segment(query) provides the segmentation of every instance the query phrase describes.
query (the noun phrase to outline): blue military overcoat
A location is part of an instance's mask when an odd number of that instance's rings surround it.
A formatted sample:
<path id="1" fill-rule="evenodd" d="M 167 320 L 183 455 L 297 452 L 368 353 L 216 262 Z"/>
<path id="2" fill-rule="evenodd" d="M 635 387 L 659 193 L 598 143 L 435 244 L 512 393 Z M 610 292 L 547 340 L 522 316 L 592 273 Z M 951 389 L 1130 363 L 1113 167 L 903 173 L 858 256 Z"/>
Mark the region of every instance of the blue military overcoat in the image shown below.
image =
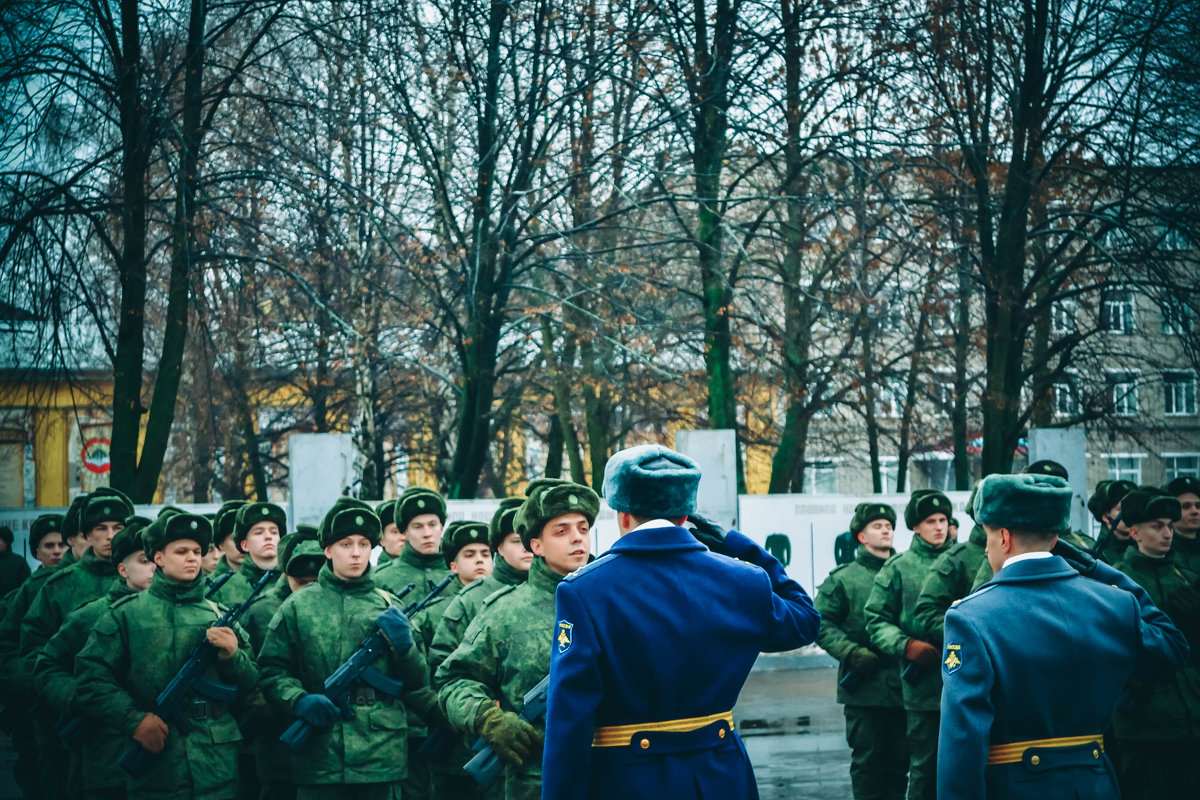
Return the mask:
<path id="1" fill-rule="evenodd" d="M 741 740 L 722 716 L 731 710 L 759 652 L 789 650 L 814 641 L 821 620 L 804 588 L 789 578 L 777 560 L 743 534 L 730 531 L 721 555 L 710 552 L 684 528 L 671 526 L 637 529 L 622 537 L 606 555 L 565 579 L 558 587 L 543 768 L 543 800 L 685 800 L 691 798 L 735 800 L 758 797 L 752 770 Z M 609 746 L 592 746 L 606 739 Z"/>
<path id="2" fill-rule="evenodd" d="M 973 800 L 1120 797 L 1111 764 L 1098 743 L 1112 719 L 1123 687 L 1134 671 L 1152 675 L 1180 667 L 1188 656 L 1188 642 L 1139 586 L 1118 571 L 1098 562 L 1094 579 L 1084 578 L 1061 557 L 1053 556 L 1008 564 L 979 590 L 951 607 L 946 615 L 938 770 L 938 800 Z M 999 758 L 1003 745 L 1062 738 L 1079 739 L 1073 747 L 1011 747 L 1020 760 L 989 765 L 989 748 Z"/>

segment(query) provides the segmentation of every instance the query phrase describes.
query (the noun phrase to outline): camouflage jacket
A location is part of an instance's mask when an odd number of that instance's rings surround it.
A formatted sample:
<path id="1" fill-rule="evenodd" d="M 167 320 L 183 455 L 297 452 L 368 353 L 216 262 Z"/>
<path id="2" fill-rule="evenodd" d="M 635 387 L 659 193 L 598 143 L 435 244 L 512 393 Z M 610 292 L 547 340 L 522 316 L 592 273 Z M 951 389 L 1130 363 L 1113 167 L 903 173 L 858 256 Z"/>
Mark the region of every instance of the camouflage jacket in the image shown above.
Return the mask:
<path id="1" fill-rule="evenodd" d="M 429 646 L 428 652 L 431 674 L 436 675 L 437 669 L 462 641 L 469 625 L 477 615 L 490 595 L 507 587 L 525 582 L 529 573 L 514 569 L 502 557 L 497 557 L 492 574 L 476 580 L 464 587 L 450 602 L 444 611 Z"/>
<path id="2" fill-rule="evenodd" d="M 17 589 L 31 574 L 31 570 L 27 560 L 23 556 L 8 551 L 0 554 L 0 595 L 6 595 L 11 591 Z"/>
<path id="3" fill-rule="evenodd" d="M 923 638 L 941 648 L 943 643 L 944 614 L 953 602 L 970 594 L 981 563 L 987 564 L 985 549 L 987 538 L 982 525 L 975 525 L 971 531 L 968 540 L 953 545 L 934 560 L 922 587 L 914 609 L 914 617 L 918 628 L 924 632 Z"/>
<path id="4" fill-rule="evenodd" d="M 375 572 L 375 580 L 378 585 L 387 590 L 399 594 L 411 582 L 415 587 L 411 593 L 403 598 L 405 604 L 422 598 L 450 573 L 441 552 L 429 555 L 422 555 L 407 544 L 398 557 L 392 559 Z"/>
<path id="5" fill-rule="evenodd" d="M 305 694 L 322 692 L 324 680 L 353 654 L 365 638 L 377 629 L 376 620 L 394 599 L 375 585 L 370 568 L 361 578 L 348 581 L 337 578 L 327 563 L 320 571 L 317 582 L 288 596 L 272 619 L 258 659 L 262 672 L 262 689 L 267 698 L 290 723 L 296 701 Z M 418 645 L 399 658 L 389 649 L 372 664 L 380 672 L 404 683 L 404 698 L 395 698 L 374 690 L 374 700 L 355 707 L 355 717 L 336 721 L 332 728 L 315 731 L 295 760 L 294 782 L 305 785 L 384 783 L 402 780 L 407 775 L 407 700 L 413 692 L 427 688 L 426 666 Z"/>
<path id="6" fill-rule="evenodd" d="M 1159 741 L 1200 738 L 1200 670 L 1190 662 L 1187 666 L 1167 676 L 1153 679 L 1137 677 L 1130 680 L 1113 721 L 1114 731 L 1118 739 Z M 1171 555 L 1157 559 L 1144 555 L 1135 547 L 1129 547 L 1118 567 L 1146 590 L 1154 604 L 1167 613 L 1181 631 L 1196 630 L 1195 620 L 1181 618 L 1171 596 L 1195 582 L 1197 576 L 1178 567 Z M 1190 641 L 1193 650 L 1200 642 Z"/>
<path id="7" fill-rule="evenodd" d="M 909 638 L 926 641 L 927 634 L 916 621 L 914 613 L 918 596 L 934 560 L 948 549 L 949 541 L 936 549 L 918 536 L 914 536 L 908 550 L 888 559 L 878 573 L 867 602 L 865 613 L 867 628 L 872 644 L 883 654 L 898 658 L 900 662 L 898 669 L 903 670 L 909 663 L 903 657 Z M 905 710 L 936 711 L 940 708 L 941 674 L 938 664 L 923 670 L 916 682 L 902 681 L 902 691 Z"/>
<path id="8" fill-rule="evenodd" d="M 22 623 L 19 652 L 27 667 L 31 670 L 36 654 L 58 630 L 71 612 L 104 595 L 117 576 L 117 565 L 110 561 L 97 558 L 89 548 L 78 562 L 70 567 L 62 569 L 46 580 L 42 590 L 38 593 Z"/>
<path id="9" fill-rule="evenodd" d="M 1176 565 L 1181 569 L 1195 573 L 1200 574 L 1200 536 L 1189 538 L 1180 535 L 1176 533 L 1173 537 L 1171 553 L 1175 560 Z"/>
<path id="10" fill-rule="evenodd" d="M 844 660 L 854 648 L 870 645 L 865 618 L 865 606 L 877 574 L 885 562 L 884 558 L 872 554 L 860 545 L 853 562 L 835 568 L 818 589 L 814 605 L 821 615 L 821 625 L 817 643 L 839 662 L 837 700 L 845 705 L 900 708 L 902 704 L 899 673 L 895 666 L 897 661 L 894 657 L 884 656 L 878 672 L 861 680 L 859 686 L 850 692 L 840 684 L 849 670 Z"/>
<path id="11" fill-rule="evenodd" d="M 241 624 L 248 634 L 253 651 L 256 655 L 260 652 L 267 633 L 270 622 L 286 598 L 292 594 L 291 586 L 285 577 L 281 577 L 272 583 L 259 594 L 249 606 L 241 619 Z"/>
<path id="12" fill-rule="evenodd" d="M 37 654 L 33 671 L 39 699 L 61 717 L 70 718 L 83 713 L 74 703 L 76 688 L 75 661 L 97 622 L 113 603 L 134 593 L 123 580 L 114 580 L 104 596 L 86 604 L 69 615 L 59 630 Z M 93 722 L 78 743 L 84 767 L 81 771 L 84 788 L 90 791 L 124 789 L 127 775 L 116 763 L 128 744 L 128 739 L 112 728 L 97 726 Z"/>
<path id="13" fill-rule="evenodd" d="M 7 596 L 8 604 L 0 621 L 0 686 L 2 690 L 0 697 L 32 693 L 31 673 L 19 656 L 21 624 L 30 607 L 47 580 L 61 568 L 61 564 L 53 567 L 43 567 L 36 571 L 19 587 Z"/>
<path id="14" fill-rule="evenodd" d="M 229 606 L 242 602 L 249 597 L 254 587 L 267 570 L 257 565 L 248 555 L 243 561 L 237 573 L 224 583 L 212 599 L 225 606 Z M 275 576 L 260 595 L 266 594 L 281 578 L 281 574 L 277 569 Z"/>
<path id="15" fill-rule="evenodd" d="M 555 619 L 555 591 L 562 577 L 549 569 L 542 558 L 534 558 L 527 582 L 492 593 L 485 601 L 484 607 L 470 624 L 461 645 L 443 662 L 437 673 L 438 701 L 453 726 L 465 733 L 476 734 L 476 719 L 484 706 L 498 701 L 502 710 L 520 713 L 524 695 L 548 674 Z M 505 797 L 509 800 L 538 800 L 541 796 L 541 753 L 521 766 L 505 765 Z M 544 730 L 544 720 L 539 720 L 534 726 Z"/>
<path id="16" fill-rule="evenodd" d="M 217 604 L 203 598 L 204 586 L 201 577 L 187 583 L 176 582 L 157 572 L 149 589 L 114 602 L 101 614 L 88 641 L 76 658 L 77 687 L 75 705 L 91 723 L 113 727 L 129 745 L 129 737 L 145 714 L 155 709 L 157 697 L 179 670 L 192 650 L 222 613 Z M 175 797 L 182 787 L 192 786 L 191 798 L 231 798 L 236 788 L 239 733 L 236 710 L 214 701 L 195 700 L 188 734 L 170 725 L 164 751 L 154 757 L 151 769 L 142 778 L 128 778 L 129 797 Z M 258 674 L 243 632 L 238 627 L 239 649 L 229 661 L 216 660 L 207 671 L 207 678 L 236 687 L 239 704 L 251 696 Z"/>

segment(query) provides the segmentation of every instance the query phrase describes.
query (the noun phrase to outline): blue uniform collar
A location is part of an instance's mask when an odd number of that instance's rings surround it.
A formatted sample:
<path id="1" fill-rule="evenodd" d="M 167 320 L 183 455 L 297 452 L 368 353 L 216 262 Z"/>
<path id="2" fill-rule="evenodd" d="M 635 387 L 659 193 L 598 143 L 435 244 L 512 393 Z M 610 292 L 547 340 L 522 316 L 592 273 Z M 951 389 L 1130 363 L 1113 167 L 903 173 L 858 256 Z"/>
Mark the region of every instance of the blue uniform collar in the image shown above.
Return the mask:
<path id="1" fill-rule="evenodd" d="M 1024 560 L 1005 566 L 988 583 L 1012 583 L 1074 576 L 1079 573 L 1058 555 L 1047 558 Z"/>
<path id="2" fill-rule="evenodd" d="M 670 526 L 635 530 L 619 538 L 609 551 L 614 553 L 640 551 L 668 551 L 707 550 L 686 528 L 670 525 Z"/>

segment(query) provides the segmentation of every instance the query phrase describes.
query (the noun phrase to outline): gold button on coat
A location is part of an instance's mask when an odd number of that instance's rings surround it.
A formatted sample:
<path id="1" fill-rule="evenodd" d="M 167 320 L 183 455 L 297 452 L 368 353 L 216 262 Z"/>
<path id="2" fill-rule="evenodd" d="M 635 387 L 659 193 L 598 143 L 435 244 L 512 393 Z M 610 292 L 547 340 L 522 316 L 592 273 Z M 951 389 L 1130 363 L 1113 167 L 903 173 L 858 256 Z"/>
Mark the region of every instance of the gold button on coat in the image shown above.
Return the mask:
<path id="1" fill-rule="evenodd" d="M 723 729 L 719 729 L 718 736 L 723 739 L 726 735 L 726 730 L 722 728 Z"/>
<path id="2" fill-rule="evenodd" d="M 644 738 L 640 740 L 640 747 L 644 750 L 650 748 L 650 743 L 648 739 Z"/>
<path id="3" fill-rule="evenodd" d="M 1036 766 L 1040 764 L 1040 757 L 1037 755 L 1033 755 L 1030 760 L 1032 765 Z"/>

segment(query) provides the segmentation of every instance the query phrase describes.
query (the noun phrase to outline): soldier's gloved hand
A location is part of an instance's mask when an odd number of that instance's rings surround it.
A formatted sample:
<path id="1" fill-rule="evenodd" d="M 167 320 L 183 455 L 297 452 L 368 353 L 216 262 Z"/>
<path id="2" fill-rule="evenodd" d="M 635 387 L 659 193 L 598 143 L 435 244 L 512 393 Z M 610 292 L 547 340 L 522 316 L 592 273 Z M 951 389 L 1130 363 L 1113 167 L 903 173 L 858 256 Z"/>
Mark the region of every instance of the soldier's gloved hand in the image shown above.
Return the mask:
<path id="1" fill-rule="evenodd" d="M 698 514 L 690 514 L 687 521 L 691 524 L 690 530 L 695 538 L 713 552 L 722 553 L 727 533 L 725 529 L 705 517 Z"/>
<path id="2" fill-rule="evenodd" d="M 906 644 L 904 654 L 906 659 L 926 668 L 932 667 L 938 664 L 940 660 L 940 651 L 933 644 L 916 639 L 909 639 Z"/>
<path id="3" fill-rule="evenodd" d="M 1073 568 L 1083 576 L 1090 578 L 1095 571 L 1097 560 L 1092 554 L 1075 547 L 1059 538 L 1050 552 L 1061 557 Z"/>
<path id="4" fill-rule="evenodd" d="M 881 666 L 880 657 L 865 646 L 859 646 L 852 649 L 845 659 L 848 669 L 856 671 L 864 677 L 868 677 L 878 672 Z"/>
<path id="5" fill-rule="evenodd" d="M 162 719 L 153 713 L 147 713 L 138 723 L 132 734 L 132 738 L 141 745 L 144 749 L 153 754 L 158 754 L 164 749 L 168 731 L 168 727 Z"/>
<path id="6" fill-rule="evenodd" d="M 544 735 L 513 712 L 502 711 L 498 705 L 486 705 L 477 716 L 476 725 L 479 734 L 491 745 L 498 756 L 503 760 L 518 766 L 522 765 L 530 755 L 542 746 Z"/>
<path id="7" fill-rule="evenodd" d="M 1200 620 L 1200 591 L 1191 586 L 1185 586 L 1178 589 L 1167 598 L 1163 608 L 1176 624 L 1185 624 Z"/>
<path id="8" fill-rule="evenodd" d="M 337 705 L 325 695 L 317 693 L 310 693 L 302 695 L 296 702 L 293 709 L 296 717 L 318 728 L 329 728 L 341 717 L 341 713 Z"/>
<path id="9" fill-rule="evenodd" d="M 414 642 L 412 634 L 410 622 L 403 612 L 397 606 L 391 606 L 377 617 L 376 624 L 396 654 L 401 656 L 407 653 L 412 647 Z"/>
<path id="10" fill-rule="evenodd" d="M 223 661 L 231 660 L 237 652 L 238 644 L 236 633 L 229 627 L 209 627 L 206 632 L 206 638 L 218 652 L 218 658 Z"/>

